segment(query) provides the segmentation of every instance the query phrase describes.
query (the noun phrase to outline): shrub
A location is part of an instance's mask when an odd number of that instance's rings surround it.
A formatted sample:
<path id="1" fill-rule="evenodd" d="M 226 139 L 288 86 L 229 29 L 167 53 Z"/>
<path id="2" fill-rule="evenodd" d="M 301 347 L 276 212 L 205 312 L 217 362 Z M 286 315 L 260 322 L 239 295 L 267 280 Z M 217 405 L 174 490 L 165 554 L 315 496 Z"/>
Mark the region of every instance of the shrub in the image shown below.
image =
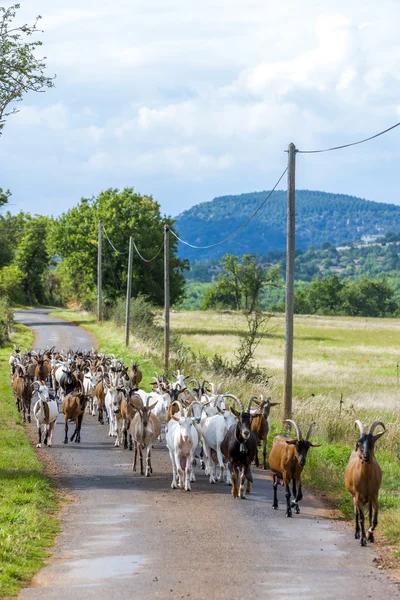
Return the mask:
<path id="1" fill-rule="evenodd" d="M 9 339 L 10 328 L 12 324 L 13 320 L 13 314 L 5 298 L 1 298 L 0 301 L 0 346 L 3 346 Z"/>

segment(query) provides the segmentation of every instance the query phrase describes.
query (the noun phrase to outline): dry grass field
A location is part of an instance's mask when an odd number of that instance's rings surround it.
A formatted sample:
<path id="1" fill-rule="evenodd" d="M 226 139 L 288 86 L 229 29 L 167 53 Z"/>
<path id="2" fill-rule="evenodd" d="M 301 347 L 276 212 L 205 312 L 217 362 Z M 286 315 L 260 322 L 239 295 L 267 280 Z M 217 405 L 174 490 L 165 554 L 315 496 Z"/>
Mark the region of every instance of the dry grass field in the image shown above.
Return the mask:
<path id="1" fill-rule="evenodd" d="M 296 399 L 308 399 L 313 394 L 339 406 L 341 393 L 346 406 L 380 409 L 389 412 L 400 412 L 400 384 L 397 379 L 397 362 L 400 358 L 400 320 L 338 317 L 295 316 L 293 394 Z M 171 315 L 171 326 L 173 331 L 180 334 L 182 341 L 194 351 L 211 356 L 216 353 L 232 359 L 239 343 L 240 333 L 245 330 L 246 322 L 242 315 L 235 313 L 198 312 L 176 312 Z M 256 352 L 255 362 L 266 368 L 271 377 L 271 388 L 273 395 L 279 398 L 282 392 L 284 344 L 284 315 L 272 316 L 268 324 L 268 332 L 263 338 Z"/>

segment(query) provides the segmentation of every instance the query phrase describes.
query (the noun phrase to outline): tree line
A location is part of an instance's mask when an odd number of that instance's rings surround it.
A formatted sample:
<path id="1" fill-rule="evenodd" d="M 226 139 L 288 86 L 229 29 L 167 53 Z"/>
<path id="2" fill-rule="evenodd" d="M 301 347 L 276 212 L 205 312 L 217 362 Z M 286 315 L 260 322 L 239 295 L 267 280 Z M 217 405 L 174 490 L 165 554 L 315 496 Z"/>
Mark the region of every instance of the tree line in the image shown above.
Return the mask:
<path id="1" fill-rule="evenodd" d="M 132 235 L 138 248 L 145 258 L 152 259 L 163 244 L 164 225 L 173 226 L 174 222 L 171 218 L 161 215 L 159 205 L 152 197 L 138 194 L 131 187 L 121 190 L 109 189 L 92 198 L 82 198 L 78 205 L 67 211 L 58 218 L 20 213 L 13 215 L 9 212 L 0 215 L 0 294 L 12 303 L 47 303 L 63 305 L 70 303 L 77 303 L 88 308 L 95 306 L 97 290 L 98 221 L 102 221 L 115 250 L 109 244 L 103 234 L 103 299 L 106 306 L 112 304 L 126 292 L 129 237 Z M 146 263 L 134 252 L 132 296 L 144 295 L 155 306 L 163 305 L 163 251 L 155 260 Z M 188 263 L 177 256 L 177 241 L 170 235 L 170 282 L 172 302 L 180 302 L 184 293 L 184 280 L 183 273 Z M 6 207 L 10 194 L 0 190 L 0 206 Z"/>

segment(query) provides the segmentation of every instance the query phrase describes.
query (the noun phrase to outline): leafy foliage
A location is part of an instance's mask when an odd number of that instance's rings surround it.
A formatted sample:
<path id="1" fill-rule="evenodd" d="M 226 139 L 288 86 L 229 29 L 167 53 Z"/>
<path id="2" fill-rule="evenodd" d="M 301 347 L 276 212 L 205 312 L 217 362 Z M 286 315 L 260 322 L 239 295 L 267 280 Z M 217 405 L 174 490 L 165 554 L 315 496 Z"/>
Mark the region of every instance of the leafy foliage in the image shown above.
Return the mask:
<path id="1" fill-rule="evenodd" d="M 105 303 L 113 304 L 118 296 L 125 294 L 127 270 L 129 236 L 133 236 L 136 244 L 145 258 L 153 258 L 163 246 L 164 225 L 173 226 L 171 218 L 161 217 L 159 204 L 150 197 L 138 195 L 131 187 L 123 190 L 109 189 L 92 199 L 82 198 L 78 205 L 62 215 L 52 230 L 50 246 L 52 254 L 61 257 L 56 272 L 59 282 L 60 300 L 64 303 L 75 300 L 89 307 L 93 304 L 96 294 L 97 277 L 98 221 L 102 220 L 104 227 L 116 250 L 110 246 L 105 236 L 103 236 L 103 290 Z M 134 251 L 132 292 L 134 296 L 142 294 L 157 306 L 163 305 L 163 267 L 162 254 L 150 263 L 144 263 Z M 176 256 L 176 240 L 170 235 L 170 280 L 171 302 L 177 302 L 182 297 L 184 289 L 184 279 L 182 273 L 187 264 Z"/>
<path id="2" fill-rule="evenodd" d="M 6 118 L 17 111 L 16 107 L 10 105 L 21 100 L 25 94 L 32 91 L 41 93 L 46 88 L 54 87 L 54 78 L 47 77 L 44 72 L 46 67 L 45 58 L 37 58 L 36 51 L 43 44 L 40 40 L 30 42 L 29 38 L 39 32 L 38 23 L 41 17 L 37 17 L 33 25 L 25 25 L 13 28 L 12 23 L 20 6 L 18 3 L 7 7 L 0 7 L 0 136 L 4 126 Z"/>
<path id="3" fill-rule="evenodd" d="M 280 275 L 280 267 L 273 267 L 268 270 L 256 260 L 255 256 L 244 255 L 240 261 L 238 257 L 227 253 L 221 260 L 221 266 L 224 272 L 219 275 L 213 286 L 207 287 L 204 297 L 202 308 L 206 309 L 218 307 L 231 308 L 238 310 L 243 309 L 251 313 L 256 310 L 259 304 L 260 294 L 264 286 L 269 285 L 276 285 Z"/>

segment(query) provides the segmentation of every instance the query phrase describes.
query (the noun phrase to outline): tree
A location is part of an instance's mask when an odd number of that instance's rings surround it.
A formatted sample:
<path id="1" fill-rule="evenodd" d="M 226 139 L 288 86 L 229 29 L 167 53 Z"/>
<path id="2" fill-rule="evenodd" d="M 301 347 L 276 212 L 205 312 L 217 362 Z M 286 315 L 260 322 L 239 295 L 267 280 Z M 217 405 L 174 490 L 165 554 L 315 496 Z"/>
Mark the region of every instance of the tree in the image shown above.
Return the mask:
<path id="1" fill-rule="evenodd" d="M 54 87 L 54 78 L 48 77 L 44 74 L 46 57 L 37 58 L 35 54 L 38 48 L 43 45 L 41 41 L 28 41 L 30 37 L 40 32 L 38 28 L 38 23 L 41 17 L 37 17 L 35 22 L 32 26 L 26 25 L 15 27 L 11 26 L 20 4 L 14 4 L 7 8 L 0 7 L 0 136 L 4 126 L 6 117 L 17 112 L 16 107 L 11 105 L 21 100 L 27 92 L 42 92 L 47 88 Z"/>
<path id="2" fill-rule="evenodd" d="M 98 221 L 102 220 L 106 232 L 114 248 L 109 243 L 105 234 L 103 238 L 103 293 L 105 301 L 111 304 L 120 296 L 126 294 L 126 285 L 129 237 L 132 235 L 139 250 L 146 259 L 156 258 L 149 263 L 143 261 L 134 251 L 132 293 L 134 297 L 141 294 L 157 306 L 161 306 L 164 302 L 163 279 L 163 253 L 164 225 L 173 226 L 173 220 L 161 216 L 159 204 L 150 197 L 138 195 L 131 187 L 123 190 L 109 189 L 100 193 L 98 197 L 90 199 L 83 198 L 78 205 L 62 215 L 52 231 L 50 245 L 51 255 L 60 257 L 56 272 L 60 279 L 61 301 L 79 301 L 89 306 L 96 296 L 97 280 Z M 171 303 L 179 302 L 184 292 L 184 279 L 182 273 L 187 267 L 187 262 L 180 260 L 177 254 L 177 239 L 170 234 L 170 281 Z"/>
<path id="3" fill-rule="evenodd" d="M 231 308 L 237 310 L 243 309 L 251 313 L 258 308 L 260 301 L 260 294 L 262 289 L 267 285 L 274 286 L 278 286 L 280 277 L 281 266 L 268 268 L 257 261 L 256 257 L 249 255 L 244 255 L 241 260 L 236 256 L 227 253 L 221 260 L 221 265 L 224 270 L 223 274 L 220 274 L 212 287 L 208 288 L 205 294 L 202 307 L 204 309 L 220 307 Z"/>

